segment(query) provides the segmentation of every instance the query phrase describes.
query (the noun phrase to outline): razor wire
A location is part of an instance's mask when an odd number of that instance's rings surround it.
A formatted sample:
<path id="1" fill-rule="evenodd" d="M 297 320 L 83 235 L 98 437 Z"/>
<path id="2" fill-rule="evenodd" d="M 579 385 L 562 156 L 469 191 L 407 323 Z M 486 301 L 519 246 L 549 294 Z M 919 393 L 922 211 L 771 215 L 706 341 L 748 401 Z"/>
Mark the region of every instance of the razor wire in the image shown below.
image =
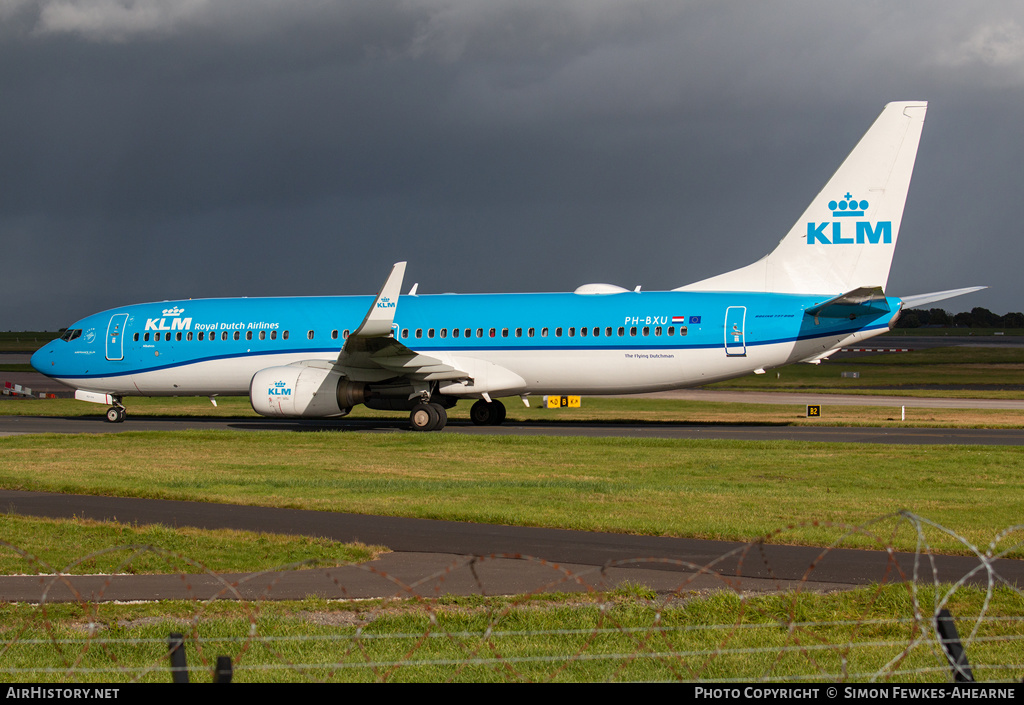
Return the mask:
<path id="1" fill-rule="evenodd" d="M 153 634 L 153 629 L 180 629 L 193 674 L 212 674 L 218 656 L 229 652 L 235 680 L 264 681 L 637 681 L 889 682 L 951 680 L 958 672 L 936 621 L 942 610 L 950 610 L 975 679 L 1019 682 L 1024 674 L 1024 591 L 999 573 L 999 561 L 1021 556 L 1020 524 L 1000 531 L 981 549 L 943 526 L 905 511 L 855 526 L 825 522 L 808 522 L 838 534 L 807 566 L 797 584 L 777 579 L 765 547 L 784 536 L 787 528 L 735 548 L 701 565 L 678 559 L 637 557 L 583 570 L 520 554 L 459 557 L 433 574 L 408 583 L 371 564 L 321 566 L 303 562 L 239 577 L 213 573 L 191 558 L 148 545 L 117 546 L 89 554 L 57 569 L 8 541 L 0 545 L 23 559 L 27 575 L 0 578 L 0 609 L 8 611 L 0 632 L 0 682 L 138 682 L 170 680 L 168 634 Z M 890 559 L 883 581 L 860 589 L 859 619 L 805 619 L 811 605 L 823 598 L 811 584 L 820 563 L 853 536 L 870 538 L 891 559 L 895 525 L 912 527 L 918 545 L 909 566 Z M 159 558 L 189 598 L 168 616 L 149 603 L 134 617 L 108 594 L 116 584 L 143 577 L 125 575 L 142 556 Z M 297 571 L 315 571 L 324 587 L 316 607 L 292 606 L 284 619 L 274 590 Z M 933 547 L 936 532 L 957 540 L 974 560 L 970 568 L 952 580 L 939 580 Z M 624 566 L 674 570 L 671 589 L 614 583 L 614 569 Z M 502 595 L 489 568 L 537 573 L 535 584 L 517 595 Z M 355 598 L 346 582 L 354 572 L 372 576 L 386 586 L 375 599 Z M 122 556 L 110 574 L 89 576 L 73 572 L 105 554 Z M 4 585 L 37 580 L 37 592 L 23 605 L 10 604 Z M 707 602 L 717 597 L 726 604 L 711 622 Z M 750 590 L 750 575 L 755 573 L 764 577 Z"/>

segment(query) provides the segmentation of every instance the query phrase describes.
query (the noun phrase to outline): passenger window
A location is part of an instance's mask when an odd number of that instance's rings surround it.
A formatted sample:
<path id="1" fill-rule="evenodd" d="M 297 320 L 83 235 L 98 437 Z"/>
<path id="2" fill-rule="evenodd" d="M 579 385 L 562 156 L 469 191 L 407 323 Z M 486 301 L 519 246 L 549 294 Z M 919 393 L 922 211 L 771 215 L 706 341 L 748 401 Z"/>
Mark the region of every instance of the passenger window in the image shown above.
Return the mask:
<path id="1" fill-rule="evenodd" d="M 490 328 L 489 331 L 489 337 L 493 339 L 496 335 L 496 329 L 494 328 Z"/>
<path id="2" fill-rule="evenodd" d="M 535 337 L 535 328 L 532 327 L 528 329 L 527 336 L 531 338 Z"/>
<path id="3" fill-rule="evenodd" d="M 137 333 L 135 333 L 133 337 L 133 340 L 134 342 L 138 342 L 139 338 L 139 334 Z"/>
<path id="4" fill-rule="evenodd" d="M 555 330 L 555 337 L 561 337 L 562 333 L 562 328 L 558 326 Z"/>
<path id="5" fill-rule="evenodd" d="M 507 328 L 503 328 L 502 331 L 502 337 L 506 339 L 509 335 L 509 329 Z"/>
<path id="6" fill-rule="evenodd" d="M 144 342 L 145 341 L 149 341 L 150 337 L 150 335 L 149 333 L 145 333 L 143 337 Z"/>
<path id="7" fill-rule="evenodd" d="M 484 337 L 484 333 L 482 328 L 478 328 L 476 332 L 476 336 L 479 338 L 483 338 Z"/>
<path id="8" fill-rule="evenodd" d="M 646 326 L 642 328 L 642 335 L 645 337 L 649 336 L 650 332 L 650 328 Z"/>
<path id="9" fill-rule="evenodd" d="M 259 333 L 259 340 L 265 340 L 266 338 L 266 331 L 261 330 Z"/>
<path id="10" fill-rule="evenodd" d="M 655 336 L 661 336 L 662 332 L 662 328 L 659 326 L 655 328 Z"/>
<path id="11" fill-rule="evenodd" d="M 252 331 L 247 331 L 246 334 L 246 340 L 252 340 Z"/>
<path id="12" fill-rule="evenodd" d="M 314 331 L 310 329 L 307 333 L 307 337 L 310 341 L 314 339 Z"/>
<path id="13" fill-rule="evenodd" d="M 613 331 L 612 327 L 606 327 L 605 332 L 606 337 L 612 337 Z"/>
<path id="14" fill-rule="evenodd" d="M 239 331 L 235 331 L 233 334 L 233 339 L 236 341 L 240 340 L 240 333 Z"/>
<path id="15" fill-rule="evenodd" d="M 338 336 L 338 330 L 336 329 L 331 331 L 331 339 L 337 340 Z"/>
<path id="16" fill-rule="evenodd" d="M 409 329 L 403 329 L 401 335 L 402 339 L 408 339 Z"/>
<path id="17" fill-rule="evenodd" d="M 201 341 L 205 339 L 205 332 L 201 331 L 200 331 L 197 336 L 197 340 Z"/>
<path id="18" fill-rule="evenodd" d="M 347 329 L 345 329 L 342 334 L 343 338 L 347 340 L 350 334 L 350 331 Z"/>
<path id="19" fill-rule="evenodd" d="M 586 337 L 589 330 L 585 327 L 581 327 L 580 331 L 581 337 Z"/>
<path id="20" fill-rule="evenodd" d="M 193 334 L 190 330 L 186 335 L 186 339 L 187 341 L 191 341 L 193 338 Z"/>
<path id="21" fill-rule="evenodd" d="M 637 334 L 637 327 L 633 326 L 635 327 L 631 327 L 630 331 L 630 335 L 632 336 L 636 336 Z"/>
<path id="22" fill-rule="evenodd" d="M 543 327 L 541 331 L 541 337 L 548 337 L 548 329 L 547 327 Z"/>
<path id="23" fill-rule="evenodd" d="M 670 336 L 674 336 L 675 328 L 674 326 L 670 326 L 667 330 L 667 335 Z"/>
<path id="24" fill-rule="evenodd" d="M 287 330 L 286 329 L 283 333 L 282 338 L 283 340 L 287 340 L 289 337 L 289 331 Z"/>
<path id="25" fill-rule="evenodd" d="M 447 336 L 447 329 L 443 327 L 440 331 L 440 337 L 442 338 L 446 338 Z"/>
<path id="26" fill-rule="evenodd" d="M 517 328 L 515 331 L 515 337 L 520 338 L 518 337 L 522 337 L 522 328 Z"/>
<path id="27" fill-rule="evenodd" d="M 686 336 L 687 334 L 687 327 L 685 326 L 681 326 L 679 330 L 680 337 L 681 336 Z"/>
<path id="28" fill-rule="evenodd" d="M 574 337 L 575 335 L 575 328 L 571 326 L 568 330 L 568 337 Z"/>
<path id="29" fill-rule="evenodd" d="M 452 337 L 454 338 L 458 338 L 460 334 L 460 329 L 456 328 L 452 330 Z"/>
<path id="30" fill-rule="evenodd" d="M 277 334 L 276 330 L 272 330 L 270 334 L 270 339 L 272 340 L 276 340 Z"/>
<path id="31" fill-rule="evenodd" d="M 431 328 L 427 330 L 427 337 L 431 339 L 434 338 L 435 333 L 435 329 Z"/>

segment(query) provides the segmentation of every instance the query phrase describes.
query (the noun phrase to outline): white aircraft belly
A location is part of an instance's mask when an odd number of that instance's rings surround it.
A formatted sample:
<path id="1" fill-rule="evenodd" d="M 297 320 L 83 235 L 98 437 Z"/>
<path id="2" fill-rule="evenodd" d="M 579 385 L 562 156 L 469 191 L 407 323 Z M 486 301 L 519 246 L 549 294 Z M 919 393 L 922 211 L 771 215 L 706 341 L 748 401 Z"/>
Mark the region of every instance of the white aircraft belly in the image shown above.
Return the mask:
<path id="1" fill-rule="evenodd" d="M 208 395 L 247 396 L 252 378 L 258 370 L 311 359 L 310 353 L 292 353 L 209 360 L 168 368 L 133 374 L 134 393 L 146 396 Z"/>

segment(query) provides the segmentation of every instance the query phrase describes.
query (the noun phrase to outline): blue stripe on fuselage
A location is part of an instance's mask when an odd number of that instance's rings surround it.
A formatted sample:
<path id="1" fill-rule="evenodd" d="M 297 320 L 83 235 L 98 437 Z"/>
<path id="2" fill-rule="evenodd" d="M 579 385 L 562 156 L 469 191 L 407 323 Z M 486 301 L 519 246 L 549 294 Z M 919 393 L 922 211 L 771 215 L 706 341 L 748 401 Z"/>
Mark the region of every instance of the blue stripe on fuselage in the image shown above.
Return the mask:
<path id="1" fill-rule="evenodd" d="M 802 310 L 833 297 L 751 293 L 677 292 L 629 292 L 605 295 L 551 294 L 456 294 L 404 296 L 399 299 L 395 317 L 399 342 L 417 351 L 481 352 L 490 351 L 684 350 L 722 348 L 727 307 L 745 306 L 745 346 L 751 347 L 850 334 L 862 330 L 885 329 L 892 313 L 850 320 L 821 318 L 816 324 Z M 358 328 L 374 298 L 369 296 L 208 299 L 139 304 L 95 314 L 73 324 L 84 334 L 69 342 L 57 340 L 45 345 L 33 362 L 42 373 L 55 377 L 83 379 L 127 375 L 215 360 L 277 354 L 305 354 L 311 358 L 334 359 L 343 344 L 344 332 Z M 128 313 L 123 333 L 123 360 L 106 360 L 108 325 L 113 315 Z M 898 311 L 898 300 L 891 299 L 891 311 Z"/>

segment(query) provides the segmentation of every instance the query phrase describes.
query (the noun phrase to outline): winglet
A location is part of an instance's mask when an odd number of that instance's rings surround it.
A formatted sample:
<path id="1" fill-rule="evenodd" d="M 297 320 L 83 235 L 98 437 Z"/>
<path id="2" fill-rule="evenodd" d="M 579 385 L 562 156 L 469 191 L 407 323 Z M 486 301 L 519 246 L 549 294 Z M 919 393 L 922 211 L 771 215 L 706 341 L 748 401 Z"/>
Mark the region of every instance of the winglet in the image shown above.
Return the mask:
<path id="1" fill-rule="evenodd" d="M 393 322 L 407 263 L 403 261 L 395 264 L 360 326 L 351 337 L 386 337 L 391 335 Z"/>

